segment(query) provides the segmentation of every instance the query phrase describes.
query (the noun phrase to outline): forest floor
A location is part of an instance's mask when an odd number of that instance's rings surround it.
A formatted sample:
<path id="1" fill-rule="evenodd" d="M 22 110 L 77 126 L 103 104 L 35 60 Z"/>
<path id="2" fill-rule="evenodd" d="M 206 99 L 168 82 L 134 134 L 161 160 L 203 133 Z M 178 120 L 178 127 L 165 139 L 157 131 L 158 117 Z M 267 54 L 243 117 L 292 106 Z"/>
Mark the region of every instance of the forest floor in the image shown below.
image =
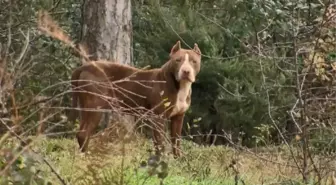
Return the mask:
<path id="1" fill-rule="evenodd" d="M 266 152 L 252 152 L 244 151 L 222 146 L 200 146 L 189 141 L 183 140 L 182 147 L 184 153 L 182 157 L 175 159 L 169 152 L 160 159 L 168 165 L 167 175 L 161 183 L 158 175 L 150 175 L 149 167 L 141 167 L 141 164 L 148 161 L 150 154 L 149 152 L 153 147 L 151 140 L 138 136 L 134 135 L 127 140 L 121 141 L 113 137 L 109 137 L 110 142 L 105 141 L 106 136 L 100 136 L 92 139 L 90 145 L 89 153 L 84 155 L 79 152 L 77 143 L 75 139 L 67 139 L 61 138 L 53 139 L 41 137 L 33 144 L 33 148 L 39 151 L 57 170 L 61 177 L 65 179 L 71 184 L 115 184 L 119 185 L 123 184 L 128 185 L 158 185 L 162 184 L 169 185 L 225 185 L 236 184 L 236 180 L 240 184 L 301 184 L 293 179 L 300 179 L 297 169 L 291 167 L 293 163 L 289 154 L 283 147 L 270 149 Z M 52 172 L 49 177 L 54 184 L 59 184 L 60 182 Z M 232 165 L 233 159 L 237 164 Z M 170 148 L 168 142 L 165 147 Z M 45 170 L 49 170 L 47 166 L 44 166 Z"/>

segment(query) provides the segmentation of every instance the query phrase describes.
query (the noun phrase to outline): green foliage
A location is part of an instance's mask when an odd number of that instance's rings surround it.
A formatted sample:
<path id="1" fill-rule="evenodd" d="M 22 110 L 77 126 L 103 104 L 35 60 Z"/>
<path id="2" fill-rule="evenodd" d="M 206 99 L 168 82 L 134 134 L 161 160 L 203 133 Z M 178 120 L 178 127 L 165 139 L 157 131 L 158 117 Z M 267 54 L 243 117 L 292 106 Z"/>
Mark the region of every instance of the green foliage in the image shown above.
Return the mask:
<path id="1" fill-rule="evenodd" d="M 160 161 L 160 156 L 157 156 L 153 155 L 155 156 L 150 156 L 150 157 L 147 162 L 143 161 L 141 162 L 141 166 L 142 168 L 146 168 L 147 166 L 148 174 L 152 176 L 155 175 L 156 175 L 162 180 L 168 176 L 168 165 L 165 161 L 161 160 Z"/>
<path id="2" fill-rule="evenodd" d="M 78 59 L 74 57 L 64 45 L 63 43 L 40 34 L 37 28 L 37 14 L 39 10 L 44 9 L 49 10 L 63 28 L 77 39 L 80 31 L 80 6 L 79 2 L 71 1 L 65 2 L 61 1 L 41 0 L 35 1 L 1 1 L 0 6 L 4 8 L 0 16 L 0 48 L 4 51 L 8 49 L 9 53 L 7 57 L 7 70 L 11 73 L 13 81 L 15 85 L 15 98 L 17 106 L 28 105 L 36 101 L 42 97 L 46 98 L 55 97 L 46 103 L 52 103 L 55 107 L 67 105 L 69 101 L 67 94 L 69 87 L 66 82 L 69 78 L 71 71 L 78 63 Z M 49 115 L 51 121 L 56 122 L 62 120 L 56 109 L 48 110 L 44 107 L 43 109 L 35 104 L 23 108 L 19 110 L 18 114 L 25 118 L 20 125 L 28 131 L 26 134 L 34 133 L 33 129 L 39 119 L 42 118 L 36 113 L 47 112 L 56 116 Z M 11 37 L 7 36 L 11 33 Z M 44 104 L 49 106 L 51 104 Z"/>
<path id="3" fill-rule="evenodd" d="M 48 185 L 52 184 L 49 178 L 46 178 L 46 172 L 42 170 L 41 166 L 42 162 L 41 156 L 39 156 L 28 150 L 20 146 L 14 147 L 15 149 L 2 147 L 0 149 L 0 171 L 7 169 L 4 174 L 6 175 L 0 177 L 0 184 L 7 184 L 12 183 L 17 185 L 22 184 L 22 185 L 27 184 L 33 185 L 34 184 L 44 184 Z"/>
<path id="4" fill-rule="evenodd" d="M 206 134 L 212 130 L 214 134 L 223 134 L 222 130 L 232 133 L 235 138 L 243 137 L 243 144 L 249 146 L 255 146 L 256 141 L 266 140 L 271 142 L 277 135 L 274 124 L 283 129 L 288 116 L 287 112 L 294 103 L 295 89 L 291 88 L 295 82 L 294 74 L 290 71 L 294 69 L 292 62 L 287 56 L 291 57 L 293 51 L 286 44 L 292 41 L 294 28 L 301 33 L 304 26 L 322 15 L 321 4 L 317 1 L 313 0 L 309 6 L 304 0 L 294 1 L 289 0 L 281 1 L 269 0 L 265 1 L 227 0 L 200 1 L 196 0 L 180 1 L 147 1 L 132 1 L 133 8 L 134 64 L 142 67 L 148 65 L 152 67 L 158 67 L 168 60 L 170 49 L 177 40 L 181 40 L 184 47 L 190 47 L 197 42 L 202 52 L 202 67 L 196 83 L 193 86 L 192 105 L 186 117 L 195 132 Z M 79 65 L 78 59 L 74 57 L 64 45 L 58 41 L 39 34 L 36 27 L 36 18 L 38 10 L 42 8 L 49 10 L 51 14 L 70 35 L 77 42 L 80 38 L 81 15 L 80 2 L 71 1 L 67 2 L 47 1 L 22 2 L 13 2 L 10 9 L 5 9 L 1 17 L 1 30 L 6 30 L 11 17 L 12 32 L 13 36 L 11 50 L 15 52 L 9 63 L 14 66 L 15 61 L 25 43 L 25 33 L 30 32 L 28 51 L 21 61 L 23 68 L 9 67 L 11 71 L 23 75 L 16 81 L 16 96 L 18 102 L 30 102 L 36 94 L 48 97 L 55 96 L 57 103 L 53 103 L 54 107 L 69 105 L 68 86 L 67 82 L 73 68 Z M 25 119 L 24 127 L 31 127 L 39 119 L 36 113 L 39 107 L 33 106 L 28 109 L 21 110 L 19 114 L 30 115 L 30 119 Z M 1 43 L 7 43 L 7 32 L 2 32 L 0 39 Z M 197 125 L 197 129 L 192 119 L 202 118 Z M 60 121 L 60 116 L 55 116 L 53 122 Z M 185 124 L 186 133 L 190 133 L 187 125 Z M 2 2 L 3 7 L 7 6 L 6 2 Z M 298 13 L 302 17 L 295 17 Z M 61 129 L 68 129 L 68 126 Z"/>
<path id="5" fill-rule="evenodd" d="M 139 147 L 143 142 L 143 138 L 125 144 L 127 154 L 119 155 L 115 145 L 120 145 L 123 143 L 110 143 L 103 147 L 104 154 L 94 151 L 85 155 L 80 154 L 74 149 L 78 146 L 71 139 L 54 139 L 40 138 L 31 146 L 40 153 L 40 157 L 44 157 L 54 167 L 61 177 L 65 179 L 67 184 L 112 184 L 121 185 L 125 184 L 136 185 L 140 185 L 144 184 L 153 185 L 163 184 L 168 185 L 210 185 L 235 184 L 235 174 L 231 168 L 228 168 L 233 159 L 237 160 L 237 169 L 242 172 L 241 179 L 247 184 L 259 184 L 262 178 L 264 183 L 279 182 L 291 179 L 295 182 L 298 176 L 297 169 L 291 169 L 287 166 L 282 167 L 287 171 L 280 174 L 275 168 L 277 164 L 264 165 L 263 161 L 256 161 L 254 157 L 249 154 L 242 151 L 238 153 L 230 148 L 221 146 L 205 147 L 201 147 L 191 142 L 183 141 L 184 154 L 180 159 L 175 159 L 170 155 L 165 155 L 158 158 L 149 154 L 146 150 L 152 145 L 147 141 L 145 141 L 145 147 Z M 47 166 L 42 163 L 35 163 L 34 167 L 39 170 L 44 179 L 49 181 L 53 184 L 61 184 L 59 180 L 52 174 Z M 286 153 L 273 155 L 279 157 L 287 157 Z M 35 184 L 44 184 L 38 182 Z"/>
<path id="6" fill-rule="evenodd" d="M 268 42 L 270 35 L 277 36 L 288 30 L 290 25 L 285 28 L 280 26 L 290 24 L 288 17 L 291 12 L 278 1 L 233 1 L 227 0 L 210 2 L 188 1 L 180 4 L 164 2 L 160 4 L 155 3 L 141 4 L 135 2 L 134 9 L 134 45 L 137 49 L 135 53 L 136 64 L 141 66 L 150 65 L 157 67 L 167 60 L 170 48 L 177 39 L 182 40 L 186 47 L 191 46 L 195 42 L 199 44 L 202 52 L 202 66 L 197 82 L 193 85 L 192 104 L 187 116 L 190 120 L 199 117 L 203 118 L 199 125 L 198 130 L 205 134 L 211 130 L 215 131 L 215 134 L 223 134 L 222 130 L 230 131 L 237 137 L 244 132 L 244 145 L 255 145 L 255 138 L 261 136 L 272 140 L 272 135 L 277 136 L 270 118 L 276 118 L 275 123 L 280 127 L 285 124 L 286 116 L 286 111 L 292 105 L 295 93 L 294 88 L 288 88 L 293 82 L 293 74 L 278 70 L 280 64 L 285 70 L 289 66 L 284 66 L 279 59 L 269 59 L 248 53 L 244 44 L 257 45 L 256 34 L 271 22 L 271 28 L 263 32 L 263 38 Z M 261 131 L 258 127 L 268 124 L 269 132 Z M 272 55 L 278 56 L 289 51 L 283 50 Z M 266 98 L 266 89 L 269 93 L 269 99 Z M 266 76 L 266 82 L 263 81 L 262 75 Z M 272 110 L 268 114 L 268 106 Z M 286 42 L 285 38 L 280 42 Z M 195 125 L 191 121 L 189 125 Z M 272 23 L 273 18 L 277 20 Z M 261 72 L 261 64 L 263 69 Z"/>
<path id="7" fill-rule="evenodd" d="M 236 143 L 251 147 L 283 143 L 279 131 L 295 135 L 298 127 L 309 128 L 306 134 L 292 143 L 300 151 L 304 151 L 303 139 L 309 139 L 309 154 L 323 155 L 335 152 L 334 126 L 335 104 L 333 100 L 334 94 L 336 64 L 335 59 L 335 30 L 333 26 L 328 27 L 322 18 L 334 16 L 335 12 L 329 11 L 331 15 L 322 15 L 328 1 L 312 0 L 213 0 L 207 1 L 191 0 L 132 1 L 133 11 L 133 31 L 134 65 L 141 67 L 149 65 L 153 68 L 158 67 L 168 60 L 171 47 L 177 40 L 181 40 L 183 47 L 191 47 L 197 42 L 202 52 L 202 62 L 201 71 L 193 85 L 192 104 L 186 115 L 184 127 L 185 134 L 191 134 L 189 138 L 196 140 L 193 134 L 205 135 L 209 133 L 226 136 Z M 36 26 L 37 11 L 41 9 L 47 9 L 60 25 L 76 42 L 80 40 L 81 14 L 81 1 L 73 1 L 37 0 L 33 1 L 0 1 L 0 47 L 2 51 L 8 49 L 7 69 L 14 77 L 16 106 L 21 107 L 17 113 L 23 118 L 17 123 L 11 114 L 7 120 L 23 127 L 24 135 L 32 134 L 43 118 L 48 126 L 48 132 L 61 130 L 70 132 L 74 125 L 67 125 L 64 116 L 64 110 L 56 108 L 71 104 L 68 94 L 69 86 L 68 82 L 72 69 L 79 65 L 79 61 L 63 43 L 40 34 Z M 185 144 L 185 156 L 175 161 L 169 160 L 144 160 L 136 154 L 134 162 L 124 161 L 125 165 L 116 166 L 126 156 L 111 155 L 108 161 L 107 155 L 94 155 L 87 158 L 70 153 L 76 146 L 73 140 L 43 140 L 39 151 L 56 163 L 60 170 L 60 174 L 72 183 L 76 182 L 85 184 L 122 184 L 127 181 L 131 184 L 228 184 L 234 184 L 233 172 L 218 166 L 229 166 L 230 151 L 211 147 L 205 149 L 197 147 L 189 143 Z M 0 171 L 8 165 L 8 171 L 5 177 L 0 177 L 0 183 L 14 182 L 24 184 L 47 184 L 50 176 L 46 172 L 40 158 L 27 150 L 20 153 L 23 147 L 5 147 L 0 144 Z M 259 170 L 253 160 L 247 160 L 255 169 L 248 168 L 242 175 L 242 179 L 248 179 L 255 183 L 260 181 L 250 179 L 259 174 Z M 207 143 L 226 144 L 227 139 L 204 136 Z M 29 105 L 41 97 L 55 97 L 41 104 Z M 280 184 L 302 184 L 297 181 L 279 179 Z M 276 178 L 273 169 L 264 170 L 272 181 Z M 297 89 L 306 73 L 308 74 L 302 90 Z M 307 57 L 297 51 L 305 48 L 310 49 Z M 303 105 L 296 104 L 303 93 Z M 302 164 L 302 157 L 298 151 L 297 161 Z M 7 156 L 16 157 L 13 163 L 9 166 L 11 159 Z M 288 124 L 296 128 L 292 130 L 288 129 Z M 8 108 L 15 108 L 11 101 Z"/>
<path id="8" fill-rule="evenodd" d="M 201 71 L 193 85 L 192 104 L 186 115 L 185 134 L 228 134 L 234 141 L 246 146 L 257 146 L 280 143 L 278 129 L 286 132 L 290 110 L 300 112 L 304 108 L 308 108 L 307 115 L 291 118 L 292 121 L 304 120 L 314 131 L 308 133 L 313 152 L 317 154 L 322 151 L 334 151 L 334 132 L 327 129 L 320 129 L 323 125 L 327 125 L 334 120 L 328 117 L 335 111 L 335 103 L 321 103 L 315 100 L 334 95 L 331 91 L 336 67 L 334 47 L 330 47 L 329 42 L 335 42 L 334 34 L 335 29 L 325 27 L 319 30 L 324 8 L 320 0 L 300 1 L 288 0 L 213 0 L 209 1 L 191 0 L 156 1 L 151 0 L 132 1 L 133 11 L 133 31 L 134 65 L 141 67 L 149 65 L 153 68 L 161 66 L 168 58 L 171 47 L 177 40 L 181 40 L 183 47 L 191 47 L 197 42 L 202 52 L 202 62 Z M 0 43 L 3 48 L 11 38 L 8 60 L 8 71 L 15 75 L 15 95 L 17 104 L 22 105 L 31 102 L 38 96 L 56 97 L 42 106 L 32 105 L 18 110 L 24 119 L 19 124 L 25 128 L 25 134 L 30 134 L 42 116 L 37 114 L 45 111 L 43 106 L 56 107 L 69 105 L 68 82 L 72 69 L 80 63 L 62 43 L 40 34 L 36 27 L 36 14 L 41 8 L 49 10 L 51 14 L 70 35 L 76 41 L 80 40 L 81 14 L 79 1 L 62 1 L 39 0 L 35 1 L 0 1 Z M 189 153 L 181 167 L 186 169 L 197 182 L 211 177 L 211 162 L 206 160 L 208 156 Z M 297 88 L 300 84 L 301 76 L 310 70 L 309 64 L 317 55 L 315 50 L 318 50 L 319 61 L 324 61 L 315 63 L 313 70 L 315 76 L 307 76 L 308 83 L 303 85 L 307 104 L 302 107 L 292 110 L 300 93 Z M 147 164 L 148 171 L 167 181 L 181 177 L 179 176 L 169 177 L 166 167 L 167 163 L 155 163 L 154 168 Z M 132 168 L 128 166 L 127 173 L 118 174 L 113 170 L 102 171 L 104 178 L 101 182 L 106 184 L 117 177 L 133 176 Z M 68 131 L 70 126 L 62 124 L 62 116 L 52 116 L 57 110 L 51 109 L 43 116 L 51 116 L 49 124 L 60 129 Z M 61 144 L 50 143 L 44 148 L 46 155 L 53 155 L 64 150 Z M 296 51 L 306 47 L 311 49 L 308 58 Z M 91 169 L 93 178 L 99 178 L 96 172 L 103 166 L 97 166 Z M 323 111 L 315 110 L 316 107 L 324 107 Z M 225 144 L 227 140 L 223 139 L 218 144 Z M 19 157 L 19 166 L 24 163 Z M 197 163 L 195 159 L 201 159 L 202 163 Z M 310 89 L 325 88 L 319 91 Z M 322 34 L 324 41 L 318 39 Z M 142 180 L 148 178 L 141 174 Z M 291 122 L 294 127 L 298 126 Z"/>
<path id="9" fill-rule="evenodd" d="M 285 110 L 288 110 L 294 99 L 293 89 L 287 88 L 285 87 L 288 82 L 282 79 L 286 75 L 280 71 L 277 70 L 272 61 L 263 60 L 261 65 L 264 67 L 262 72 L 257 58 L 240 62 L 227 62 L 225 68 L 226 78 L 221 87 L 226 90 L 222 92 L 215 103 L 215 105 L 225 124 L 227 129 L 241 128 L 240 131 L 242 131 L 246 140 L 242 140 L 244 145 L 249 145 L 253 144 L 253 136 L 262 136 L 265 132 L 256 128 L 267 124 L 271 130 L 268 135 L 264 135 L 266 140 L 272 140 L 270 132 L 274 131 L 271 118 L 276 118 L 275 121 L 279 127 L 285 123 L 286 115 Z M 263 83 L 263 75 L 270 79 Z M 286 78 L 291 80 L 291 75 Z M 267 97 L 267 90 L 269 95 L 269 100 Z"/>

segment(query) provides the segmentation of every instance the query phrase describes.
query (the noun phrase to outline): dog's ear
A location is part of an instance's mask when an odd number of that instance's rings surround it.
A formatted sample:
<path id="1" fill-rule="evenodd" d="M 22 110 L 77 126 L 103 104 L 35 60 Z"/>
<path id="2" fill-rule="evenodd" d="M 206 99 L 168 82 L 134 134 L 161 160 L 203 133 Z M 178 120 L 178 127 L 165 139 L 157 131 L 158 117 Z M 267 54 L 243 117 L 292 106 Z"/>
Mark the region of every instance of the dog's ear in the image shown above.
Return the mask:
<path id="1" fill-rule="evenodd" d="M 170 56 L 177 52 L 179 49 L 180 51 L 181 45 L 181 44 L 179 40 L 178 40 L 176 44 L 172 47 L 170 54 Z"/>
<path id="2" fill-rule="evenodd" d="M 195 42 L 193 50 L 199 55 L 201 55 L 201 52 L 197 44 Z"/>

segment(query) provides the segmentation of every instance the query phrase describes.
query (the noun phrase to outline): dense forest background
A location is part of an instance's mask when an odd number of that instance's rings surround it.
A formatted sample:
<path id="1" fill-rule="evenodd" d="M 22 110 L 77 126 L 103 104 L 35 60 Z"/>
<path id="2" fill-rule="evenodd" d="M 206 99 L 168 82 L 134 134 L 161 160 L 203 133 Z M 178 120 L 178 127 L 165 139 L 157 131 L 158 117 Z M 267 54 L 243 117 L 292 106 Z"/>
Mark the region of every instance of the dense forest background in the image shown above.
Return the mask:
<path id="1" fill-rule="evenodd" d="M 132 0 L 132 65 L 143 67 L 149 64 L 152 68 L 161 66 L 168 58 L 171 47 L 178 39 L 186 49 L 197 43 L 202 52 L 202 66 L 201 71 L 192 87 L 192 105 L 186 115 L 183 132 L 184 138 L 202 144 L 230 145 L 236 147 L 257 147 L 283 144 L 298 147 L 303 159 L 309 161 L 309 156 L 306 152 L 315 154 L 335 152 L 336 104 L 336 57 L 335 46 L 336 6 L 333 1 L 323 0 L 184 0 L 144 0 L 138 1 Z M 9 72 L 9 78 L 14 88 L 8 90 L 4 87 L 1 94 L 2 120 L 15 127 L 19 134 L 26 135 L 36 134 L 38 128 L 46 133 L 63 132 L 62 136 L 68 136 L 66 132 L 77 129 L 66 119 L 70 100 L 70 87 L 68 82 L 73 69 L 82 63 L 72 50 L 59 41 L 42 34 L 37 27 L 37 12 L 42 9 L 47 10 L 50 14 L 71 37 L 76 42 L 80 42 L 83 17 L 81 1 L 44 0 L 24 1 L 0 1 L 0 45 L 2 66 Z M 6 132 L 6 127 L 0 126 L 1 133 Z M 42 120 L 46 123 L 40 129 Z M 308 164 L 302 163 L 303 169 Z"/>

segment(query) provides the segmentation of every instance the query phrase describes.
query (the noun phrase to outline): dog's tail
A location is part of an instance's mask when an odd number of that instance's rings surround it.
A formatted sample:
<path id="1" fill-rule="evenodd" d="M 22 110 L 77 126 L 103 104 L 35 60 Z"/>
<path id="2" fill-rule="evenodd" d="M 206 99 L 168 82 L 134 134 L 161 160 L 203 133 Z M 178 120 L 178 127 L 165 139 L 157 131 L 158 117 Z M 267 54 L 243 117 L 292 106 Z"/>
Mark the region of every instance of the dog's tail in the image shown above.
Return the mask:
<path id="1" fill-rule="evenodd" d="M 80 68 L 75 69 L 72 74 L 71 79 L 71 88 L 72 88 L 71 92 L 72 96 L 72 106 L 71 104 L 72 110 L 71 108 L 70 113 L 69 120 L 74 123 L 78 115 L 78 110 L 76 110 L 78 102 L 79 89 L 78 88 L 78 82 L 80 75 L 82 71 L 82 67 L 78 67 Z"/>
<path id="2" fill-rule="evenodd" d="M 50 16 L 47 12 L 48 11 L 41 10 L 40 12 L 39 10 L 38 21 L 38 27 L 43 33 L 61 41 L 72 48 L 75 52 L 79 54 L 79 56 L 83 57 L 82 63 L 84 63 L 88 61 L 90 61 L 89 57 L 86 52 L 84 47 L 80 44 L 75 44 L 71 41 L 70 36 L 63 31 L 59 26 Z"/>

